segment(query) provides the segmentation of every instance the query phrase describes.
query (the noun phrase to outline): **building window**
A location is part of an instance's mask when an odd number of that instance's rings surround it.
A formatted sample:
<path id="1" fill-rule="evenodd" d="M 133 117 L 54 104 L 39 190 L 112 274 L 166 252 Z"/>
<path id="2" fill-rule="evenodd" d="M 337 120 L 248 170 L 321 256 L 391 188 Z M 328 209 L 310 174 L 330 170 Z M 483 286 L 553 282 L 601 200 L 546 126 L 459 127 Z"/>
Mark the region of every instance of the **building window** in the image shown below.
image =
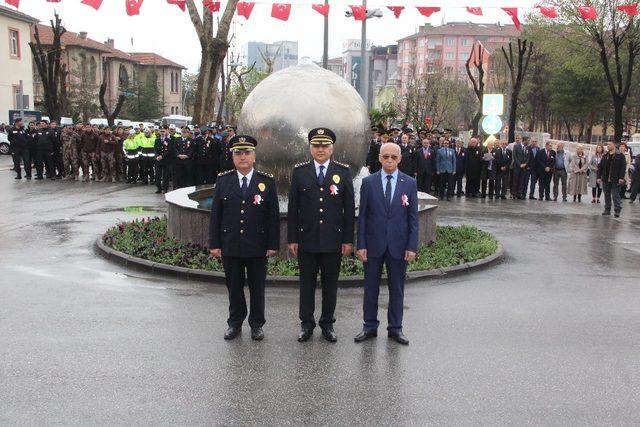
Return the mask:
<path id="1" fill-rule="evenodd" d="M 459 60 L 463 61 L 467 60 L 470 54 L 468 52 L 464 52 L 459 54 Z"/>
<path id="2" fill-rule="evenodd" d="M 427 43 L 428 43 L 428 47 L 431 48 L 435 48 L 436 44 L 436 40 L 434 39 L 429 39 Z"/>
<path id="3" fill-rule="evenodd" d="M 446 52 L 445 55 L 445 59 L 448 60 L 454 60 L 454 53 L 452 52 Z"/>
<path id="4" fill-rule="evenodd" d="M 9 28 L 9 49 L 10 57 L 16 59 L 20 59 L 20 38 L 18 29 L 13 29 Z"/>
<path id="5" fill-rule="evenodd" d="M 464 38 L 462 39 L 461 40 L 461 46 L 468 46 L 469 44 L 469 39 Z"/>
<path id="6" fill-rule="evenodd" d="M 454 39 L 452 38 L 447 38 L 446 41 L 446 45 L 449 46 L 453 46 L 454 44 Z"/>

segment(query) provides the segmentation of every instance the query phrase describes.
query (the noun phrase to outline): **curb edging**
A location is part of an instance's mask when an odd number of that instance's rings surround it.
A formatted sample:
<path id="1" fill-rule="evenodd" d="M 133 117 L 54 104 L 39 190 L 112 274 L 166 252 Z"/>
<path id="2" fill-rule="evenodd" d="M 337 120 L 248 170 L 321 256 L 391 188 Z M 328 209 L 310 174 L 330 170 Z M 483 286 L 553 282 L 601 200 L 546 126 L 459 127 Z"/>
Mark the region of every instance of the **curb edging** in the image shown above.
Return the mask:
<path id="1" fill-rule="evenodd" d="M 95 244 L 97 251 L 106 259 L 130 268 L 168 275 L 172 275 L 179 279 L 212 282 L 219 284 L 225 284 L 225 273 L 196 269 L 192 269 L 164 264 L 151 261 L 129 255 L 109 247 L 102 242 L 102 236 L 99 236 Z M 482 259 L 468 263 L 426 271 L 407 272 L 406 282 L 408 283 L 420 280 L 432 279 L 468 273 L 497 264 L 503 260 L 505 253 L 503 245 L 498 240 L 496 252 Z M 299 280 L 298 276 L 272 276 L 268 275 L 266 279 L 266 285 L 293 286 L 298 286 Z M 365 276 L 348 276 L 339 278 L 338 287 L 361 287 Z"/>

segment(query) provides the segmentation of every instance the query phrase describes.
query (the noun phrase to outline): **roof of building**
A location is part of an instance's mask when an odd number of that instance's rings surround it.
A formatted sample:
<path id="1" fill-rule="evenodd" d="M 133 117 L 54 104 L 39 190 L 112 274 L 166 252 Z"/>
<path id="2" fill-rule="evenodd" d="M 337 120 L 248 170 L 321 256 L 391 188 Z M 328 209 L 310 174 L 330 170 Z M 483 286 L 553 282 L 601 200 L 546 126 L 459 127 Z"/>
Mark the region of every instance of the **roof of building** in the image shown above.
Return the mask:
<path id="1" fill-rule="evenodd" d="M 154 53 L 129 53 L 113 48 L 105 43 L 99 42 L 89 38 L 84 33 L 82 36 L 78 33 L 72 32 L 67 30 L 61 37 L 61 44 L 68 46 L 76 46 L 100 52 L 107 57 L 111 57 L 144 65 L 149 65 L 166 66 L 186 69 L 185 67 Z M 37 26 L 40 40 L 43 45 L 49 45 L 53 44 L 53 32 L 50 26 L 39 24 Z M 32 40 L 34 40 L 35 26 L 32 32 Z"/>
<path id="2" fill-rule="evenodd" d="M 36 23 L 40 21 L 36 18 L 31 16 L 23 13 L 14 9 L 3 6 L 0 6 L 0 15 L 4 16 L 25 22 L 30 23 Z"/>
<path id="3" fill-rule="evenodd" d="M 338 57 L 334 58 L 328 59 L 328 63 L 334 65 L 338 64 L 342 64 L 343 62 L 343 58 L 341 57 Z"/>
<path id="4" fill-rule="evenodd" d="M 157 66 L 162 66 L 173 67 L 177 68 L 186 69 L 186 67 L 174 62 L 155 53 L 139 52 L 135 52 L 131 54 L 131 57 L 137 61 L 142 65 Z"/>
<path id="5" fill-rule="evenodd" d="M 420 27 L 418 33 L 399 39 L 398 41 L 414 39 L 422 35 L 441 36 L 451 35 L 460 36 L 481 36 L 516 37 L 520 34 L 520 30 L 517 30 L 514 25 L 486 24 L 481 24 L 469 22 L 453 22 L 439 26 L 433 26 L 429 24 Z"/>

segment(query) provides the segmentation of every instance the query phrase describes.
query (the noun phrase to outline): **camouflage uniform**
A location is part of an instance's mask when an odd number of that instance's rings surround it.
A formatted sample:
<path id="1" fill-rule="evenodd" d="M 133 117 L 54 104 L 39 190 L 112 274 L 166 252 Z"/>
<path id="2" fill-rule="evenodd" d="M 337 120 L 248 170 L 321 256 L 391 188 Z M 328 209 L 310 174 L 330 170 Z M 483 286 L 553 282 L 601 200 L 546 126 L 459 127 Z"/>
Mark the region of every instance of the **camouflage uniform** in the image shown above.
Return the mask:
<path id="1" fill-rule="evenodd" d="M 115 151 L 117 148 L 117 142 L 115 136 L 109 131 L 103 134 L 100 139 L 100 157 L 102 169 L 102 177 L 101 181 L 106 182 L 116 182 L 116 168 Z"/>
<path id="2" fill-rule="evenodd" d="M 61 135 L 63 160 L 65 179 L 72 180 L 77 180 L 79 175 L 78 143 L 80 136 L 71 126 L 64 128 Z"/>
<path id="3" fill-rule="evenodd" d="M 89 169 L 91 165 L 93 175 L 91 178 L 95 179 L 97 171 L 96 162 L 96 153 L 98 137 L 90 128 L 86 127 L 81 137 L 82 139 L 82 149 L 81 153 L 83 176 L 83 181 L 89 181 L 90 177 Z"/>
<path id="4" fill-rule="evenodd" d="M 125 136 L 122 128 L 118 128 L 115 133 L 116 143 L 116 147 L 114 155 L 116 164 L 115 165 L 116 176 L 116 180 L 124 182 L 126 180 L 125 173 L 124 174 L 125 169 L 124 165 L 125 163 L 123 153 L 123 141 L 126 137 Z"/>

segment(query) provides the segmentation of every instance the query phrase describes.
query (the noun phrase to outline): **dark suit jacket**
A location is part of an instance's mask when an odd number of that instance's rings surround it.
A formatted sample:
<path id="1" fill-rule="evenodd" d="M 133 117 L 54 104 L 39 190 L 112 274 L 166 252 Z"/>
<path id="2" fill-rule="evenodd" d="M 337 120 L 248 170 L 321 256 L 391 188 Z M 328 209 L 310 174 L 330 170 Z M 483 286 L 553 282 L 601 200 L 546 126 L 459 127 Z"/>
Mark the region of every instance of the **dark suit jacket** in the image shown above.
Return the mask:
<path id="1" fill-rule="evenodd" d="M 416 180 L 399 171 L 395 190 L 389 209 L 386 205 L 381 179 L 381 171 L 363 178 L 361 186 L 358 225 L 357 249 L 367 249 L 367 257 L 382 257 L 387 250 L 394 259 L 403 259 L 406 250 L 416 252 L 418 247 L 418 204 Z M 406 197 L 406 203 L 402 202 Z"/>
<path id="2" fill-rule="evenodd" d="M 465 148 L 463 147 L 460 148 L 460 153 L 457 153 L 457 148 L 455 147 L 451 147 L 454 151 L 456 154 L 456 173 L 458 176 L 462 176 L 466 172 L 467 162 L 467 153 Z"/>
<path id="3" fill-rule="evenodd" d="M 535 161 L 536 161 L 536 168 L 539 174 L 545 173 L 546 166 L 550 168 L 550 171 L 546 173 L 550 173 L 553 169 L 555 164 L 556 156 L 556 152 L 553 150 L 549 150 L 549 154 L 547 157 L 546 149 L 540 149 L 537 154 Z"/>
<path id="4" fill-rule="evenodd" d="M 355 223 L 355 207 L 353 183 L 348 166 L 330 161 L 326 171 L 323 186 L 319 185 L 315 169 L 315 163 L 311 161 L 296 166 L 292 173 L 288 204 L 288 243 L 298 243 L 300 251 L 319 253 L 339 252 L 342 244 L 353 243 Z"/>
<path id="5" fill-rule="evenodd" d="M 428 150 L 429 154 L 428 158 L 425 158 L 425 148 L 421 147 L 417 152 L 415 158 L 415 171 L 417 175 L 424 175 L 422 174 L 432 175 L 436 173 L 436 153 L 431 146 Z"/>
<path id="6" fill-rule="evenodd" d="M 276 185 L 275 181 L 271 175 L 254 170 L 251 180 L 248 185 L 246 196 L 242 198 L 242 193 L 236 170 L 234 169 L 218 175 L 214 192 L 210 218 L 209 245 L 211 249 L 222 248 L 222 256 L 240 257 L 244 258 L 255 257 L 266 257 L 266 250 L 279 250 L 280 235 L 279 230 L 279 209 Z"/>
<path id="7" fill-rule="evenodd" d="M 507 148 L 503 148 L 501 147 L 495 150 L 495 155 L 496 173 L 508 173 L 512 160 L 511 151 Z M 507 167 L 504 171 L 500 169 L 503 167 Z"/>
<path id="8" fill-rule="evenodd" d="M 624 179 L 627 166 L 625 157 L 617 149 L 616 152 L 612 155 L 606 152 L 603 157 L 598 170 L 598 178 L 602 179 L 603 183 L 609 183 L 618 184 L 618 180 Z"/>
<path id="9" fill-rule="evenodd" d="M 521 169 L 520 165 L 524 163 L 528 163 L 528 151 L 524 144 L 521 145 L 516 142 L 513 147 L 512 156 L 512 163 L 513 169 Z"/>

